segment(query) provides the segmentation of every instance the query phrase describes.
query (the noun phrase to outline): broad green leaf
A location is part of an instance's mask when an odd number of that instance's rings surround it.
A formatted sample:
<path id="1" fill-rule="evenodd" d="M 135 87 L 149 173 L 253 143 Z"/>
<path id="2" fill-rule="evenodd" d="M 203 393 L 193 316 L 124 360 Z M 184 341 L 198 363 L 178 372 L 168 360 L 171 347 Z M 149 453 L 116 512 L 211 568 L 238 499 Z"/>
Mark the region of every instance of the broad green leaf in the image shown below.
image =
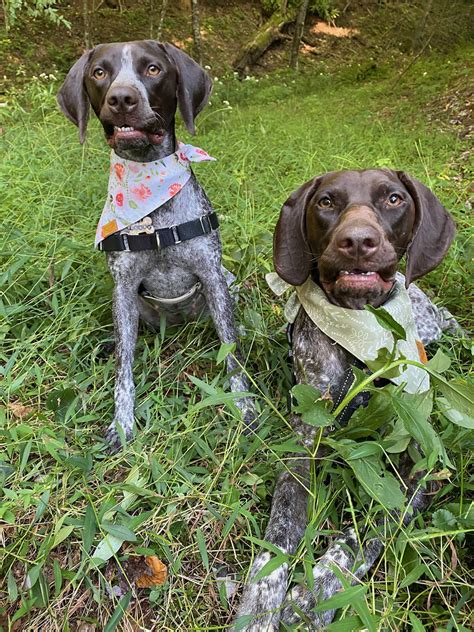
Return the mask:
<path id="1" fill-rule="evenodd" d="M 385 329 L 391 332 L 394 336 L 395 340 L 406 340 L 406 334 L 405 330 L 402 325 L 400 325 L 386 309 L 382 307 L 376 308 L 370 305 L 365 305 L 366 310 L 373 314 L 379 324 Z"/>
<path id="2" fill-rule="evenodd" d="M 399 483 L 395 477 L 384 469 L 380 462 L 373 458 L 360 459 L 350 460 L 348 463 L 361 484 L 370 496 L 387 509 L 394 509 L 402 507 L 405 503 L 405 499 L 400 487 Z"/>
<path id="3" fill-rule="evenodd" d="M 62 574 L 60 565 L 57 559 L 54 559 L 53 564 L 54 586 L 54 597 L 58 597 L 61 591 L 62 585 Z"/>
<path id="4" fill-rule="evenodd" d="M 130 541 L 134 542 L 138 539 L 134 532 L 124 525 L 114 524 L 107 521 L 102 521 L 101 526 L 106 532 L 118 539 L 122 539 L 124 541 Z"/>
<path id="5" fill-rule="evenodd" d="M 374 455 L 381 455 L 382 449 L 380 445 L 374 442 L 363 442 L 351 452 L 350 455 L 346 457 L 346 461 L 351 461 L 355 459 L 359 459 Z"/>
<path id="6" fill-rule="evenodd" d="M 30 455 L 33 442 L 32 438 L 25 445 L 23 450 L 22 453 L 21 460 L 18 471 L 20 473 L 22 472 L 28 461 Z"/>
<path id="7" fill-rule="evenodd" d="M 442 406 L 441 411 L 446 418 L 452 423 L 461 427 L 470 429 L 474 429 L 474 417 L 471 416 L 457 410 L 452 407 L 449 402 L 446 398 L 438 398 L 437 400 Z"/>
<path id="8" fill-rule="evenodd" d="M 329 632 L 358 632 L 367 627 L 362 623 L 358 616 L 353 615 L 351 616 L 346 616 L 342 619 L 331 623 L 325 629 Z"/>
<path id="9" fill-rule="evenodd" d="M 115 537 L 109 534 L 107 534 L 98 544 L 91 557 L 94 560 L 106 561 L 112 557 L 119 550 L 122 545 L 124 540 Z"/>
<path id="10" fill-rule="evenodd" d="M 239 504 L 232 512 L 225 524 L 221 534 L 221 540 L 223 541 L 229 534 L 236 520 L 241 514 L 241 507 Z"/>
<path id="11" fill-rule="evenodd" d="M 435 372 L 429 371 L 436 385 L 453 408 L 466 415 L 471 416 L 474 410 L 474 384 L 458 380 L 447 380 L 442 376 Z"/>
<path id="12" fill-rule="evenodd" d="M 409 586 L 418 580 L 423 574 L 427 569 L 425 564 L 418 564 L 411 570 L 399 584 L 399 588 L 404 588 Z"/>
<path id="13" fill-rule="evenodd" d="M 434 371 L 438 373 L 442 373 L 446 371 L 451 365 L 451 359 L 445 354 L 444 354 L 442 350 L 438 348 L 435 354 L 428 362 L 428 367 Z"/>
<path id="14" fill-rule="evenodd" d="M 282 551 L 275 545 L 265 540 L 260 539 L 253 536 L 247 536 L 246 539 L 260 547 L 273 553 L 276 555 L 282 554 Z"/>
<path id="15" fill-rule="evenodd" d="M 227 404 L 231 404 L 235 402 L 235 401 L 244 397 L 255 397 L 254 393 L 242 391 L 243 392 L 228 392 L 221 390 L 214 395 L 209 396 L 204 398 L 199 402 L 193 406 L 193 410 L 200 410 L 209 407 L 214 407 L 218 405 Z"/>
<path id="16" fill-rule="evenodd" d="M 303 421 L 311 426 L 323 427 L 334 423 L 334 418 L 329 411 L 328 406 L 332 404 L 327 400 L 323 400 L 319 391 L 311 385 L 305 384 L 298 384 L 291 389 L 299 404 L 294 408 L 295 412 L 300 413 Z"/>
<path id="17" fill-rule="evenodd" d="M 127 609 L 131 599 L 133 593 L 129 592 L 119 600 L 118 604 L 111 617 L 103 629 L 103 632 L 113 632 L 123 617 Z"/>
<path id="18" fill-rule="evenodd" d="M 209 572 L 209 560 L 204 536 L 200 528 L 197 528 L 196 533 L 196 539 L 203 564 L 207 572 Z"/>
<path id="19" fill-rule="evenodd" d="M 379 503 L 387 509 L 394 509 L 402 507 L 405 502 L 404 496 L 400 489 L 399 483 L 392 474 L 386 471 L 380 460 L 375 456 L 360 458 L 351 460 L 352 453 L 359 449 L 359 445 L 354 442 L 349 442 L 333 441 L 328 439 L 324 440 L 330 445 L 344 458 L 367 493 Z"/>
<path id="20" fill-rule="evenodd" d="M 267 576 L 283 565 L 288 563 L 288 555 L 283 553 L 280 550 L 280 553 L 270 558 L 260 570 L 252 579 L 252 584 Z"/>
<path id="21" fill-rule="evenodd" d="M 15 602 L 18 596 L 18 590 L 17 586 L 12 570 L 9 570 L 8 574 L 7 583 L 8 594 L 9 600 L 11 603 Z"/>
<path id="22" fill-rule="evenodd" d="M 36 522 L 41 518 L 47 508 L 50 496 L 50 490 L 45 490 L 40 496 L 38 504 L 33 521 Z"/>
<path id="23" fill-rule="evenodd" d="M 409 611 L 408 613 L 412 627 L 412 632 L 425 632 L 425 628 L 422 623 L 416 616 L 413 612 Z"/>
<path id="24" fill-rule="evenodd" d="M 97 523 L 95 513 L 92 505 L 88 503 L 85 514 L 83 528 L 83 533 L 82 537 L 83 541 L 83 548 L 86 555 L 90 551 L 97 529 Z"/>
<path id="25" fill-rule="evenodd" d="M 67 538 L 68 538 L 74 529 L 74 525 L 68 525 L 62 527 L 55 533 L 52 544 L 50 550 L 57 546 Z"/>
<path id="26" fill-rule="evenodd" d="M 364 597 L 368 589 L 366 585 L 355 585 L 357 586 L 352 586 L 344 590 L 337 593 L 328 599 L 317 605 L 314 609 L 315 612 L 320 612 L 328 610 L 337 609 L 344 607 L 351 604 L 355 601 Z"/>
<path id="27" fill-rule="evenodd" d="M 28 572 L 27 577 L 25 582 L 25 586 L 29 589 L 33 588 L 37 581 L 41 572 L 42 564 L 40 564 L 33 566 Z"/>
<path id="28" fill-rule="evenodd" d="M 406 429 L 402 419 L 397 419 L 393 427 L 392 432 L 385 437 L 383 443 L 386 452 L 391 453 L 400 453 L 406 450 L 411 440 L 411 435 Z"/>
<path id="29" fill-rule="evenodd" d="M 138 492 L 132 491 L 126 488 L 126 485 L 133 486 L 134 489 L 143 491 L 149 491 L 146 487 L 148 478 L 141 476 L 139 466 L 133 466 L 124 483 L 125 483 L 123 495 L 123 499 L 120 505 L 123 510 L 128 510 L 138 496 Z M 109 512 L 104 518 L 110 519 L 114 512 Z"/>
<path id="30" fill-rule="evenodd" d="M 457 528 L 458 522 L 456 518 L 453 513 L 448 510 L 444 509 L 439 509 L 433 513 L 432 520 L 434 526 L 438 529 L 442 531 L 451 531 Z"/>
<path id="31" fill-rule="evenodd" d="M 64 421 L 70 408 L 72 407 L 76 398 L 76 392 L 71 388 L 67 388 L 65 389 L 57 389 L 50 392 L 47 397 L 46 402 L 47 408 L 55 413 L 55 419 L 59 421 Z"/>
<path id="32" fill-rule="evenodd" d="M 256 616 L 257 615 L 250 614 L 246 615 L 243 615 L 239 617 L 238 618 L 234 623 L 233 628 L 234 632 L 241 632 L 241 631 L 246 629 Z"/>
<path id="33" fill-rule="evenodd" d="M 391 400 L 386 388 L 382 389 L 375 389 L 371 394 L 367 408 L 362 407 L 358 408 L 351 417 L 346 428 L 342 433 L 353 438 L 358 438 L 369 435 L 371 430 L 375 430 L 384 425 L 389 423 L 395 416 Z"/>
<path id="34" fill-rule="evenodd" d="M 366 360 L 366 363 L 369 369 L 373 372 L 377 371 L 388 365 L 390 361 L 391 356 L 391 352 L 386 348 L 381 348 L 378 352 L 377 357 L 373 360 Z M 401 373 L 402 367 L 399 365 L 386 369 L 383 374 L 383 377 L 388 379 L 396 377 Z M 398 354 L 397 359 L 401 358 L 401 354 Z"/>
<path id="35" fill-rule="evenodd" d="M 220 346 L 217 356 L 216 360 L 216 364 L 218 365 L 224 361 L 227 357 L 230 354 L 234 352 L 236 347 L 236 343 L 235 342 L 233 343 L 222 343 Z"/>
<path id="36" fill-rule="evenodd" d="M 204 381 L 192 375 L 188 375 L 189 380 L 202 391 L 208 395 L 214 395 L 218 394 L 218 390 L 215 386 Z"/>
<path id="37" fill-rule="evenodd" d="M 394 408 L 404 425 L 406 430 L 418 443 L 426 454 L 430 454 L 434 452 L 438 455 L 442 453 L 442 450 L 439 438 L 427 417 L 427 404 L 430 400 L 430 395 L 428 391 L 428 395 L 413 395 L 405 393 L 401 394 L 392 394 L 392 400 Z"/>

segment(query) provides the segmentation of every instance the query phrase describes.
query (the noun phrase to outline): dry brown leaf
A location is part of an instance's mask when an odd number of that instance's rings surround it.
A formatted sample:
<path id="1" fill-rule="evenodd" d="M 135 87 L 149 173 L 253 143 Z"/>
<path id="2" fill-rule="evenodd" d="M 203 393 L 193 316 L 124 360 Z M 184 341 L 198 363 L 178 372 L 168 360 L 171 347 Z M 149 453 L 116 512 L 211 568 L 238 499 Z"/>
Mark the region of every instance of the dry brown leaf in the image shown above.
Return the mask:
<path id="1" fill-rule="evenodd" d="M 19 402 L 9 402 L 7 405 L 13 416 L 21 419 L 33 413 L 35 409 L 32 407 L 23 405 Z"/>
<path id="2" fill-rule="evenodd" d="M 159 560 L 158 556 L 145 556 L 145 563 L 148 568 L 143 574 L 136 579 L 136 585 L 141 588 L 150 587 L 164 584 L 167 578 L 167 568 L 165 564 Z"/>

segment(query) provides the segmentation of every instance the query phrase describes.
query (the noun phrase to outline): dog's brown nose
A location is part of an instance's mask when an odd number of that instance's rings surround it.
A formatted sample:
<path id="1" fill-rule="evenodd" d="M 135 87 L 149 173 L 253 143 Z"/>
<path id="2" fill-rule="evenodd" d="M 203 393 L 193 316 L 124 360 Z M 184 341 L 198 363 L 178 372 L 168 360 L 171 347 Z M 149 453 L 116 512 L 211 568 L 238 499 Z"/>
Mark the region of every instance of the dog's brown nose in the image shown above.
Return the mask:
<path id="1" fill-rule="evenodd" d="M 357 226 L 352 223 L 349 225 L 342 227 L 337 237 L 336 245 L 338 250 L 344 255 L 355 259 L 360 258 L 368 259 L 377 252 L 380 246 L 381 240 L 380 234 L 375 228 L 370 225 L 361 225 Z"/>
<path id="2" fill-rule="evenodd" d="M 139 102 L 139 96 L 137 92 L 133 87 L 125 86 L 117 86 L 110 89 L 106 99 L 108 106 L 113 113 L 120 114 L 127 114 L 132 112 L 136 109 Z"/>

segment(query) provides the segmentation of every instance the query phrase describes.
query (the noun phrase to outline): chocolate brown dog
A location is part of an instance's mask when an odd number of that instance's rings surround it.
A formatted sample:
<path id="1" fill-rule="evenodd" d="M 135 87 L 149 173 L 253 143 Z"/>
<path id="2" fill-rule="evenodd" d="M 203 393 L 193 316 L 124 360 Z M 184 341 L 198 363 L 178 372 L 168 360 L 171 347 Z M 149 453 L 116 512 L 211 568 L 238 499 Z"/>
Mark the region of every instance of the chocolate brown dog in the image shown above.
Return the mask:
<path id="1" fill-rule="evenodd" d="M 310 277 L 323 289 L 329 303 L 359 311 L 366 305 L 381 306 L 388 300 L 395 282 L 400 259 L 406 254 L 406 280 L 419 337 L 425 345 L 438 338 L 442 330 L 455 326 L 452 318 L 447 319 L 412 282 L 437 266 L 446 254 L 455 232 L 453 220 L 432 192 L 420 182 L 402 172 L 376 169 L 332 173 L 314 178 L 292 194 L 282 208 L 274 236 L 274 264 L 279 276 L 291 285 L 300 286 Z M 257 582 L 251 581 L 270 559 L 269 552 L 261 552 L 254 561 L 237 616 L 241 621 L 237 629 L 258 632 L 278 630 L 280 621 L 288 625 L 301 624 L 301 613 L 311 622 L 310 629 L 321 629 L 332 620 L 334 609 L 315 614 L 314 606 L 341 589 L 342 585 L 334 569 L 335 565 L 350 578 L 360 578 L 369 570 L 382 550 L 383 544 L 379 539 L 368 539 L 361 548 L 355 531 L 351 529 L 335 540 L 313 569 L 314 587 L 297 586 L 287 596 L 288 568 L 286 562 Z M 355 358 L 348 351 L 326 335 L 300 306 L 293 326 L 292 341 L 293 367 L 297 383 L 308 383 L 335 399 Z M 270 518 L 264 539 L 288 555 L 293 555 L 305 531 L 310 479 L 310 458 L 297 454 L 287 462 L 287 467 L 276 483 Z M 409 466 L 406 472 L 399 472 L 406 482 L 406 502 L 415 512 L 427 505 L 427 497 L 418 480 L 408 480 Z M 297 414 L 289 419 L 305 446 L 312 447 L 317 428 L 304 424 Z M 406 522 L 412 517 L 403 511 Z"/>

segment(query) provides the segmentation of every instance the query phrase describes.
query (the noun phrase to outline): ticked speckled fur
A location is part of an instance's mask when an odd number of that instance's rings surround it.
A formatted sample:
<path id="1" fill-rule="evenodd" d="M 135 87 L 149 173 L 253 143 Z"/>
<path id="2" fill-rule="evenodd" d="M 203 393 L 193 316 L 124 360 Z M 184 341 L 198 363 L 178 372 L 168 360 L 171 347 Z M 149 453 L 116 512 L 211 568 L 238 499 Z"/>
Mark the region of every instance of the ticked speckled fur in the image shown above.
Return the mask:
<path id="1" fill-rule="evenodd" d="M 58 96 L 60 106 L 65 115 L 79 127 L 81 140 L 85 135 L 90 104 L 102 123 L 108 139 L 117 154 L 124 159 L 141 162 L 156 161 L 169 155 L 177 149 L 175 134 L 175 112 L 178 104 L 188 130 L 194 133 L 194 117 L 206 105 L 212 83 L 204 70 L 183 52 L 170 45 L 147 40 L 134 42 L 100 45 L 84 53 L 69 72 Z M 116 345 L 115 414 L 107 433 L 107 440 L 112 450 L 120 446 L 120 434 L 129 439 L 133 432 L 135 389 L 132 370 L 139 318 L 159 328 L 160 314 L 139 295 L 140 285 L 152 296 L 167 299 L 183 296 L 200 282 L 202 291 L 195 300 L 163 305 L 161 311 L 171 323 L 181 322 L 186 318 L 195 318 L 206 312 L 212 317 L 219 339 L 224 343 L 238 343 L 233 314 L 233 304 L 221 264 L 221 246 L 218 229 L 210 233 L 161 250 L 112 252 L 107 254 L 107 262 L 114 281 L 113 300 L 113 319 Z M 155 228 L 166 228 L 194 220 L 212 212 L 211 203 L 193 175 L 174 197 L 149 215 Z M 249 391 L 248 380 L 239 367 L 239 352 L 237 348 L 235 354 L 227 355 L 227 370 L 231 372 L 230 385 L 234 392 Z M 256 417 L 252 399 L 239 397 L 236 401 L 246 424 L 250 425 Z M 137 143 L 123 138 L 123 128 L 140 132 L 143 141 Z M 113 129 L 122 131 L 122 140 L 114 140 Z M 101 81 L 94 78 L 98 67 L 101 72 Z M 153 78 L 147 71 L 153 67 Z"/>
<path id="2" fill-rule="evenodd" d="M 352 528 L 335 539 L 313 569 L 314 586 L 312 590 L 300 584 L 288 592 L 288 564 L 284 564 L 265 577 L 256 582 L 251 581 L 271 557 L 268 552 L 260 552 L 252 565 L 235 620 L 250 617 L 251 621 L 238 629 L 247 632 L 277 632 L 281 621 L 287 625 L 304 624 L 299 613 L 304 613 L 307 630 L 323 630 L 332 620 L 336 611 L 331 610 L 315 613 L 314 608 L 318 603 L 330 597 L 342 588 L 341 582 L 334 570 L 335 566 L 353 583 L 364 576 L 375 563 L 383 548 L 382 537 L 366 539 L 361 546 Z M 294 554 L 306 528 L 310 478 L 310 459 L 295 455 L 287 460 L 288 469 L 280 475 L 276 483 L 269 522 L 263 539 L 290 556 Z M 337 391 L 353 358 L 343 348 L 336 344 L 317 327 L 301 308 L 293 329 L 293 363 L 296 382 L 314 385 L 322 392 Z M 443 330 L 458 328 L 457 323 L 446 310 L 437 308 L 421 290 L 412 284 L 408 290 L 420 338 L 425 346 L 438 339 Z M 401 516 L 394 514 L 394 523 L 402 522 L 406 524 L 412 516 L 426 506 L 428 497 L 417 480 L 408 480 L 409 466 L 401 474 L 407 485 L 407 508 Z M 308 448 L 312 446 L 317 428 L 304 424 L 298 415 L 291 415 L 290 421 L 301 441 Z"/>
<path id="3" fill-rule="evenodd" d="M 199 307 L 208 311 L 212 319 L 221 342 L 232 343 L 238 341 L 233 315 L 233 304 L 221 265 L 221 246 L 218 230 L 209 234 L 172 246 L 161 251 L 119 252 L 107 254 L 108 265 L 114 281 L 113 304 L 113 315 L 116 344 L 115 416 L 108 433 L 108 442 L 118 446 L 117 422 L 121 426 L 127 439 L 131 436 L 134 422 L 134 386 L 132 367 L 139 317 L 151 325 L 159 327 L 160 317 L 156 310 L 150 307 L 138 294 L 138 287 L 142 284 L 151 295 L 167 298 L 183 295 L 199 281 L 202 285 L 202 293 L 205 299 Z M 213 211 L 210 202 L 193 175 L 190 180 L 176 196 L 150 215 L 155 228 L 162 228 L 192 220 Z M 166 307 L 165 314 L 169 322 L 179 322 L 188 317 L 200 316 L 193 301 L 193 310 L 187 314 L 180 305 Z M 255 417 L 255 408 L 249 397 L 236 400 L 245 422 L 251 424 Z M 240 371 L 230 377 L 231 388 L 234 392 L 249 391 L 249 384 L 245 375 Z M 227 370 L 232 373 L 238 369 L 238 351 L 236 355 L 227 356 Z"/>

